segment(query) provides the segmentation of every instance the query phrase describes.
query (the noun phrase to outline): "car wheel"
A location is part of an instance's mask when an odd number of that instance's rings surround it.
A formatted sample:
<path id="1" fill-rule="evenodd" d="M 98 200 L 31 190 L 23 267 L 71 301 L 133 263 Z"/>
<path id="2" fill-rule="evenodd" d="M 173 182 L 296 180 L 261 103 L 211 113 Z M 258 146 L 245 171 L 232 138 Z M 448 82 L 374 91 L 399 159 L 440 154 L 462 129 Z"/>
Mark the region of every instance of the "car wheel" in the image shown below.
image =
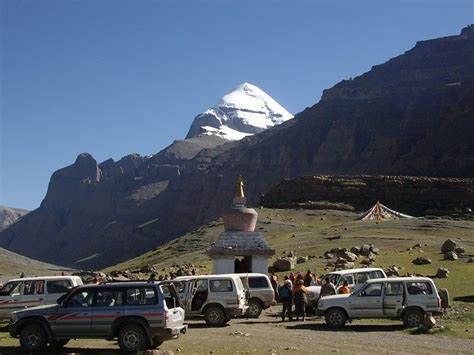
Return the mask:
<path id="1" fill-rule="evenodd" d="M 247 312 L 247 316 L 251 318 L 258 318 L 262 312 L 263 309 L 261 304 L 258 300 L 252 299 L 249 302 Z"/>
<path id="2" fill-rule="evenodd" d="M 69 339 L 66 339 L 62 340 L 52 340 L 48 343 L 50 343 L 49 347 L 53 349 L 59 349 L 65 346 L 69 341 Z"/>
<path id="3" fill-rule="evenodd" d="M 135 352 L 141 350 L 145 350 L 149 346 L 147 337 L 145 332 L 142 327 L 134 324 L 130 324 L 122 327 L 120 330 L 118 337 L 118 342 L 121 350 L 127 352 Z"/>
<path id="4" fill-rule="evenodd" d="M 422 324 L 423 318 L 423 314 L 421 311 L 414 309 L 410 309 L 405 312 L 403 316 L 403 320 L 405 327 L 409 328 L 413 328 L 418 327 Z"/>
<path id="5" fill-rule="evenodd" d="M 335 329 L 344 327 L 345 324 L 347 320 L 347 316 L 344 310 L 339 308 L 330 308 L 325 314 L 326 324 L 331 328 Z"/>
<path id="6" fill-rule="evenodd" d="M 24 326 L 20 333 L 20 344 L 23 350 L 30 352 L 41 351 L 46 347 L 48 339 L 47 338 L 47 334 L 45 330 L 41 325 L 37 324 L 31 324 Z"/>
<path id="7" fill-rule="evenodd" d="M 211 306 L 206 310 L 205 315 L 205 320 L 207 325 L 212 326 L 222 326 L 227 323 L 227 318 L 225 313 L 222 309 L 222 308 L 214 306 Z"/>
<path id="8" fill-rule="evenodd" d="M 150 350 L 156 349 L 157 348 L 163 344 L 163 341 L 155 340 L 154 341 L 153 340 L 148 348 Z"/>

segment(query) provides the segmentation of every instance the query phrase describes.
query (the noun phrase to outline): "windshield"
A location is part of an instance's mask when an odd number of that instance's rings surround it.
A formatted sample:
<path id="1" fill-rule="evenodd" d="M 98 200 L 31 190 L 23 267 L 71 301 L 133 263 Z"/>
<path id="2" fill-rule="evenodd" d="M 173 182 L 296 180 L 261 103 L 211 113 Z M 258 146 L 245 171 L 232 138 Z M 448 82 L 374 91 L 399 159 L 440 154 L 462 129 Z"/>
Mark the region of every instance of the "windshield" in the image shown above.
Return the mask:
<path id="1" fill-rule="evenodd" d="M 338 274 L 330 274 L 332 273 L 325 275 L 321 278 L 321 281 L 323 281 L 323 283 L 326 278 L 329 278 L 330 282 L 334 285 L 338 285 L 337 284 L 341 276 Z"/>

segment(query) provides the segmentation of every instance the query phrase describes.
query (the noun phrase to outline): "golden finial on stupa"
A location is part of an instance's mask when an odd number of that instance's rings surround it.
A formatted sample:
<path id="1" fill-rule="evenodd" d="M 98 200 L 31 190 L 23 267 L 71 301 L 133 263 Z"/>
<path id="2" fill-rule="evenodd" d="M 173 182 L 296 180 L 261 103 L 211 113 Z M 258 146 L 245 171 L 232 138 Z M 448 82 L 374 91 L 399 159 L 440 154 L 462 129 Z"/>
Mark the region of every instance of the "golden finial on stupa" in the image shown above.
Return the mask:
<path id="1" fill-rule="evenodd" d="M 244 188 L 243 190 L 244 184 L 244 180 L 241 174 L 237 177 L 236 186 L 236 190 L 235 197 L 242 198 L 244 198 L 245 197 L 244 192 Z"/>

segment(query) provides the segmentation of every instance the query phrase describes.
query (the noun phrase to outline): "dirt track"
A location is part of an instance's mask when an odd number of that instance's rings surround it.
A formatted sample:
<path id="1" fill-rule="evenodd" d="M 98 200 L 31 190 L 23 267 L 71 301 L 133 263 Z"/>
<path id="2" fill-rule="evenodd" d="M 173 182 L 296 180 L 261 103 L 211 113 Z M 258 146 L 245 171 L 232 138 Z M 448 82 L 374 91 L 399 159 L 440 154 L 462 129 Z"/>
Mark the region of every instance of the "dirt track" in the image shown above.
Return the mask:
<path id="1" fill-rule="evenodd" d="M 282 323 L 278 315 L 279 307 L 273 307 L 258 319 L 233 319 L 228 326 L 221 328 L 207 328 L 203 321 L 190 321 L 188 333 L 177 340 L 165 342 L 161 349 L 183 354 L 230 354 L 255 353 L 270 354 L 291 353 L 295 354 L 308 353 L 333 353 L 331 352 L 358 354 L 377 353 L 398 354 L 402 353 L 423 354 L 474 354 L 474 339 L 460 339 L 438 335 L 413 335 L 404 330 L 400 322 L 373 321 L 369 323 L 355 322 L 346 326 L 345 330 L 337 331 L 331 331 L 326 328 L 322 319 L 311 318 L 305 322 L 288 322 Z M 111 353 L 119 353 L 117 343 L 98 340 L 80 340 L 70 342 L 65 349 L 64 354 L 75 353 L 98 354 Z M 0 354 L 22 354 L 18 347 L 4 346 L 0 336 Z M 7 339 L 8 344 L 18 344 L 14 340 Z"/>

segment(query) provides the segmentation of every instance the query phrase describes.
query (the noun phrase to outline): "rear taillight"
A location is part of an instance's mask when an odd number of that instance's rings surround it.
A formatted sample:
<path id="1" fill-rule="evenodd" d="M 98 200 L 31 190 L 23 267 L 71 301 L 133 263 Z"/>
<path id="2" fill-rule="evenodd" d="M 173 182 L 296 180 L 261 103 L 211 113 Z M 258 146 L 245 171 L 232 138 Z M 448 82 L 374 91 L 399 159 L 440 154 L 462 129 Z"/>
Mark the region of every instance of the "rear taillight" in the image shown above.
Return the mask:
<path id="1" fill-rule="evenodd" d="M 239 293 L 236 298 L 237 300 L 236 301 L 237 305 L 240 305 L 240 298 L 241 300 L 240 295 Z"/>
<path id="2" fill-rule="evenodd" d="M 167 311 L 165 311 L 165 318 L 164 316 L 165 320 L 165 323 L 168 323 L 169 321 L 169 312 Z"/>

